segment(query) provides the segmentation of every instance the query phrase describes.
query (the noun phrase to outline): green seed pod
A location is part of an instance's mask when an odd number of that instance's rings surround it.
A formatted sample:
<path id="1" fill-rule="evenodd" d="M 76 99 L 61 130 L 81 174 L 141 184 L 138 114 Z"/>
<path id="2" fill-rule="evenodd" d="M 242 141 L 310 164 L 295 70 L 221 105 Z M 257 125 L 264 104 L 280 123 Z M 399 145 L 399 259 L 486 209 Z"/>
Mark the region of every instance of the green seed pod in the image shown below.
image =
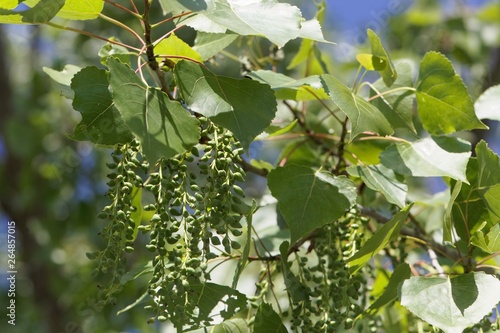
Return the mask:
<path id="1" fill-rule="evenodd" d="M 110 163 L 106 163 L 106 166 L 110 169 L 116 169 L 117 165 L 117 163 L 113 162 L 108 162 Z"/>
<path id="2" fill-rule="evenodd" d="M 178 240 L 179 237 L 169 237 L 167 238 L 166 239 L 167 243 L 171 245 L 176 244 Z"/>
<path id="3" fill-rule="evenodd" d="M 353 326 L 354 320 L 351 318 L 346 318 L 345 323 L 344 321 L 344 325 L 345 329 L 351 329 Z"/>
<path id="4" fill-rule="evenodd" d="M 236 229 L 231 229 L 231 233 L 235 236 L 237 237 L 242 235 L 244 233 L 240 230 Z"/>
<path id="5" fill-rule="evenodd" d="M 126 220 L 127 217 L 124 211 L 122 210 L 118 210 L 116 213 L 116 218 L 120 220 Z"/>
<path id="6" fill-rule="evenodd" d="M 182 198 L 178 197 L 174 199 L 171 204 L 173 206 L 180 206 L 182 204 L 181 199 Z"/>
<path id="7" fill-rule="evenodd" d="M 199 151 L 197 147 L 195 146 L 193 146 L 190 151 L 191 153 L 192 154 L 197 157 L 199 157 Z"/>
<path id="8" fill-rule="evenodd" d="M 242 188 L 237 185 L 233 185 L 233 188 L 234 192 L 242 197 L 245 197 L 245 194 Z"/>
<path id="9" fill-rule="evenodd" d="M 216 236 L 212 236 L 214 237 L 211 237 L 210 242 L 214 245 L 220 245 L 221 243 L 220 238 Z"/>
<path id="10" fill-rule="evenodd" d="M 98 214 L 97 217 L 101 219 L 105 219 L 109 218 L 109 214 L 105 212 L 102 212 Z"/>
<path id="11" fill-rule="evenodd" d="M 233 172 L 232 175 L 236 181 L 244 182 L 243 181 L 245 180 L 243 175 L 239 172 Z"/>
<path id="12" fill-rule="evenodd" d="M 169 211 L 170 214 L 174 216 L 181 216 L 182 214 L 179 210 L 174 208 L 170 208 Z"/>
<path id="13" fill-rule="evenodd" d="M 149 204 L 145 206 L 142 208 L 146 211 L 154 211 L 156 208 L 154 204 Z"/>
<path id="14" fill-rule="evenodd" d="M 98 257 L 99 253 L 100 252 L 96 252 L 90 253 L 92 252 L 87 252 L 85 253 L 88 259 L 90 260 L 94 260 Z"/>

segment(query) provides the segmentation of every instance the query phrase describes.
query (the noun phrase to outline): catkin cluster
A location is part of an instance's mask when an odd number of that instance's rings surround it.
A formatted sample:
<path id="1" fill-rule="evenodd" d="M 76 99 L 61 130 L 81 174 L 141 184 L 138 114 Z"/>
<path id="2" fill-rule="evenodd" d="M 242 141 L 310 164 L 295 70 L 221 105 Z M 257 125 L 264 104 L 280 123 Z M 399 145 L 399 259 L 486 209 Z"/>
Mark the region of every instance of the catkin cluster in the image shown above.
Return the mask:
<path id="1" fill-rule="evenodd" d="M 154 313 L 150 320 L 171 321 L 177 328 L 205 326 L 210 324 L 210 318 L 200 316 L 198 303 L 203 284 L 210 279 L 209 263 L 221 256 L 230 256 L 232 251 L 241 247 L 236 238 L 242 234 L 241 218 L 251 210 L 244 200 L 244 192 L 237 183 L 245 180 L 245 173 L 239 164 L 244 149 L 229 131 L 218 127 L 206 119 L 200 119 L 202 126 L 202 143 L 188 151 L 172 158 L 159 160 L 155 166 L 150 166 L 143 160 L 138 142 L 118 147 L 112 155 L 114 161 L 107 166 L 113 171 L 108 175 L 109 197 L 112 202 L 99 216 L 109 221 L 101 233 L 109 245 L 102 251 L 93 253 L 88 256 L 99 261 L 96 273 L 111 273 L 110 285 L 104 289 L 108 297 L 122 288 L 120 278 L 125 274 L 127 253 L 138 250 L 136 240 L 138 232 L 149 239 L 144 247 L 151 256 L 152 275 L 149 281 L 148 293 L 151 301 L 146 307 Z M 147 222 L 141 217 L 134 219 L 134 212 L 141 208 L 151 217 Z"/>

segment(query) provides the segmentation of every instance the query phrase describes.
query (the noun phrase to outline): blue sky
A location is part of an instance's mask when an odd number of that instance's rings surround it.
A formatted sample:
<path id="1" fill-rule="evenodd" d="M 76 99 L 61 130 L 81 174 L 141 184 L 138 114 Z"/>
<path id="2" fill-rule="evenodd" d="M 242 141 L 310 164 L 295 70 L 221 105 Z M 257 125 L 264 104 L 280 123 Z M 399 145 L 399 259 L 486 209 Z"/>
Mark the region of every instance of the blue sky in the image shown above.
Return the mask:
<path id="1" fill-rule="evenodd" d="M 336 27 L 343 30 L 355 27 L 363 28 L 366 23 L 377 18 L 383 18 L 386 13 L 395 12 L 400 12 L 409 7 L 414 1 L 410 0 L 355 0 L 351 1 L 333 0 L 326 0 L 327 5 L 328 17 L 334 22 L 328 22 L 330 26 Z M 489 2 L 493 2 L 496 0 L 462 0 L 463 3 L 467 5 L 474 6 L 482 5 Z M 441 0 L 442 4 L 451 5 L 455 4 L 458 0 Z"/>

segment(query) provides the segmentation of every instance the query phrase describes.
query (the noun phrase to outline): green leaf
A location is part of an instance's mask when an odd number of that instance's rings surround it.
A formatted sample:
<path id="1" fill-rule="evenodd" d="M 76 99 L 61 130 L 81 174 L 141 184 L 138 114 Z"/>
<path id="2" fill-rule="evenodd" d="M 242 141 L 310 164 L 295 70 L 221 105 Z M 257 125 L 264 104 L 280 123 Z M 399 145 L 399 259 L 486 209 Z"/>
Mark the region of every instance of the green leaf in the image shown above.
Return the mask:
<path id="1" fill-rule="evenodd" d="M 500 85 L 496 85 L 487 89 L 477 100 L 474 105 L 478 119 L 490 119 L 500 121 Z"/>
<path id="2" fill-rule="evenodd" d="M 494 152 L 490 149 L 485 141 L 481 140 L 476 146 L 475 150 L 478 162 L 478 177 L 477 184 L 479 188 L 484 188 L 498 184 L 500 184 L 500 172 L 498 172 L 500 169 L 500 157 Z"/>
<path id="3" fill-rule="evenodd" d="M 61 72 L 47 67 L 43 67 L 43 71 L 52 79 L 55 84 L 57 90 L 59 90 L 62 95 L 67 98 L 72 100 L 74 97 L 74 93 L 71 87 L 71 81 L 76 73 L 78 73 L 82 68 L 74 65 L 66 65 Z"/>
<path id="4" fill-rule="evenodd" d="M 406 197 L 408 190 L 407 185 L 399 181 L 393 170 L 387 168 L 382 165 L 371 165 L 367 166 L 352 166 L 347 168 L 348 173 L 353 176 L 362 178 L 363 182 L 370 188 L 376 191 L 380 191 L 385 196 L 388 201 L 397 205 L 402 209 L 405 205 Z"/>
<path id="5" fill-rule="evenodd" d="M 416 132 L 413 122 L 414 105 L 414 92 L 411 90 L 413 85 L 413 67 L 407 62 L 400 62 L 395 66 L 398 74 L 397 78 L 390 88 L 387 87 L 383 81 L 382 78 L 376 81 L 371 85 L 370 96 L 373 97 L 385 93 L 383 96 L 376 97 L 370 102 L 381 111 L 394 129 L 399 128 L 407 128 L 414 132 Z M 407 86 L 409 90 L 400 90 L 394 91 L 394 89 L 402 88 Z M 392 91 L 390 94 L 385 92 Z"/>
<path id="6" fill-rule="evenodd" d="M 316 38 L 308 39 L 306 38 L 301 41 L 299 49 L 295 54 L 287 68 L 289 70 L 294 68 L 306 61 L 308 61 L 308 69 L 309 73 L 315 73 L 314 68 L 326 67 L 320 53 L 318 50 L 316 41 L 320 41 L 325 42 L 325 41 L 314 39 Z M 316 18 L 315 23 L 311 23 L 311 27 L 317 24 L 317 29 L 321 29 L 320 25 L 323 24 L 326 10 L 326 5 L 324 1 L 316 3 L 317 10 L 315 17 Z M 308 26 L 304 27 L 304 21 L 301 26 L 301 35 L 304 35 L 304 30 L 308 30 Z M 321 73 L 328 73 L 322 70 Z M 315 34 L 319 35 L 318 33 Z"/>
<path id="7" fill-rule="evenodd" d="M 146 265 L 134 268 L 135 269 L 130 270 L 121 277 L 120 282 L 121 285 L 125 285 L 125 284 L 138 278 L 143 275 L 151 273 L 155 272 L 151 261 L 146 264 Z"/>
<path id="8" fill-rule="evenodd" d="M 122 63 L 130 65 L 130 56 L 134 54 L 134 53 L 130 51 L 126 48 L 120 45 L 110 43 L 106 43 L 106 44 L 102 46 L 98 53 L 98 54 L 101 59 L 101 63 L 106 66 L 108 57 L 114 57 L 120 60 Z M 111 38 L 111 40 L 116 40 L 115 38 Z"/>
<path id="9" fill-rule="evenodd" d="M 413 142 L 403 142 L 392 145 L 385 150 L 380 156 L 381 163 L 388 168 L 400 174 L 418 177 L 450 177 L 467 183 L 466 171 L 468 160 L 471 155 L 470 148 L 470 143 L 453 137 L 432 137 L 423 139 Z"/>
<path id="10" fill-rule="evenodd" d="M 353 274 L 361 268 L 374 256 L 388 245 L 390 241 L 394 240 L 398 235 L 408 216 L 412 204 L 410 204 L 394 215 L 392 219 L 383 225 L 380 229 L 376 231 L 374 235 L 368 239 L 358 252 L 356 252 L 353 256 L 346 260 L 350 267 L 350 270 Z"/>
<path id="11" fill-rule="evenodd" d="M 484 189 L 480 189 L 479 192 L 487 207 L 489 212 L 491 221 L 494 222 L 500 222 L 500 184 L 495 184 L 497 185 L 489 186 Z"/>
<path id="12" fill-rule="evenodd" d="M 391 87 L 397 78 L 397 73 L 395 68 L 388 54 L 384 48 L 379 38 L 373 30 L 369 29 L 367 30 L 368 38 L 370 43 L 373 56 L 372 63 L 375 70 L 379 71 L 387 87 Z"/>
<path id="13" fill-rule="evenodd" d="M 227 34 L 198 32 L 194 43 L 193 50 L 197 52 L 201 57 L 203 61 L 205 61 L 211 58 L 231 44 L 235 40 L 238 38 L 238 34 L 226 33 Z"/>
<path id="14" fill-rule="evenodd" d="M 39 0 L 41 1 L 36 1 L 33 7 L 21 12 L 13 10 L 0 9 L 0 23 L 21 24 L 36 24 L 45 23 L 49 21 L 60 11 L 64 4 L 66 0 Z M 25 5 L 29 5 L 26 1 Z"/>
<path id="15" fill-rule="evenodd" d="M 386 305 L 394 301 L 398 298 L 398 292 L 400 287 L 404 280 L 409 279 L 411 275 L 411 270 L 409 264 L 404 263 L 395 268 L 391 276 L 387 285 L 384 289 L 383 294 L 374 301 L 366 311 L 371 314 L 374 314 L 377 310 Z"/>
<path id="16" fill-rule="evenodd" d="M 97 18 L 103 9 L 104 5 L 104 0 L 66 0 L 64 5 L 57 15 L 57 16 L 65 19 L 74 20 L 89 20 Z"/>
<path id="17" fill-rule="evenodd" d="M 174 69 L 174 73 L 180 93 L 191 110 L 208 117 L 217 124 L 230 130 L 238 139 L 246 150 L 256 136 L 263 132 L 270 124 L 276 113 L 277 105 L 273 92 L 269 86 L 249 79 L 239 79 L 217 76 L 204 66 L 186 61 L 179 61 Z"/>
<path id="18" fill-rule="evenodd" d="M 229 319 L 236 313 L 246 308 L 247 304 L 247 299 L 245 295 L 236 290 L 224 285 L 220 285 L 213 283 L 202 283 L 198 284 L 191 284 L 190 287 L 192 291 L 190 295 L 191 300 L 189 300 L 197 305 L 199 312 L 199 319 L 208 319 L 213 309 L 220 303 L 223 303 L 227 306 L 219 312 L 223 319 Z"/>
<path id="19" fill-rule="evenodd" d="M 482 229 L 485 222 L 488 223 L 485 229 L 486 233 L 493 224 L 489 221 L 489 212 L 478 190 L 478 170 L 480 169 L 477 158 L 470 158 L 467 168 L 467 178 L 471 184 L 462 184 L 460 191 L 455 200 L 451 209 L 452 224 L 456 231 L 458 236 L 465 242 L 468 243 L 473 232 L 473 230 L 478 230 Z"/>
<path id="20" fill-rule="evenodd" d="M 309 167 L 291 164 L 275 169 L 268 176 L 268 184 L 272 194 L 278 201 L 280 209 L 291 231 L 291 244 L 320 227 L 336 220 L 355 204 L 356 196 L 356 187 L 352 181 L 342 176 L 338 177 L 324 171 L 316 171 Z"/>
<path id="21" fill-rule="evenodd" d="M 133 240 L 135 240 L 137 236 L 139 230 L 138 228 L 140 224 L 141 226 L 143 216 L 142 191 L 142 187 L 137 187 L 134 185 L 132 190 L 131 192 L 132 206 L 135 207 L 135 210 L 131 212 L 130 217 L 134 222 L 134 227 Z"/>
<path id="22" fill-rule="evenodd" d="M 161 6 L 163 10 L 163 14 L 165 15 L 169 13 L 178 13 L 186 11 L 194 11 L 194 12 L 208 9 L 207 8 L 207 0 L 159 0 Z"/>
<path id="23" fill-rule="evenodd" d="M 313 56 L 313 47 L 315 46 L 315 42 L 309 39 L 303 39 L 301 42 L 299 49 L 290 62 L 290 63 L 287 67 L 288 70 L 292 69 L 296 67 L 304 62 Z"/>
<path id="24" fill-rule="evenodd" d="M 476 152 L 478 163 L 478 178 L 477 183 L 479 195 L 480 195 L 489 211 L 491 220 L 496 222 L 500 220 L 500 171 L 500 157 L 488 147 L 485 141 L 480 141 L 476 146 Z"/>
<path id="25" fill-rule="evenodd" d="M 176 63 L 182 59 L 178 58 L 175 58 L 175 56 L 180 56 L 190 58 L 195 60 L 201 62 L 202 60 L 201 56 L 195 51 L 185 42 L 172 33 L 168 38 L 164 39 L 154 47 L 155 54 L 162 58 L 167 58 Z M 173 58 L 167 56 L 174 56 Z"/>
<path id="26" fill-rule="evenodd" d="M 450 198 L 447 205 L 444 217 L 443 230 L 443 242 L 448 242 L 453 243 L 452 235 L 453 231 L 453 206 L 462 188 L 462 184 L 461 180 L 451 184 L 450 190 L 451 192 Z"/>
<path id="27" fill-rule="evenodd" d="M 481 230 L 477 231 L 471 238 L 471 243 L 476 246 L 480 248 L 487 253 L 492 254 L 496 252 L 500 252 L 500 223 L 496 223 L 490 230 L 486 236 L 484 234 Z"/>
<path id="28" fill-rule="evenodd" d="M 288 333 L 288 331 L 285 326 L 284 326 L 280 317 L 273 309 L 272 306 L 266 303 L 261 303 L 259 307 L 255 316 L 254 327 L 254 332 L 263 333 Z"/>
<path id="29" fill-rule="evenodd" d="M 113 58 L 109 58 L 107 63 L 110 70 L 110 85 L 112 89 L 114 103 L 121 114 L 126 124 L 135 135 L 139 138 L 143 152 L 152 167 L 160 158 L 170 158 L 191 149 L 191 147 L 198 143 L 200 133 L 198 121 L 191 115 L 187 111 L 179 102 L 170 100 L 166 94 L 157 89 L 149 87 L 142 82 L 130 67 Z"/>
<path id="30" fill-rule="evenodd" d="M 306 21 L 302 21 L 301 24 L 299 35 L 298 37 L 305 39 L 313 40 L 317 42 L 319 42 L 331 44 L 335 44 L 324 39 L 320 23 L 317 19 L 313 19 Z"/>
<path id="31" fill-rule="evenodd" d="M 233 279 L 232 286 L 233 289 L 236 289 L 241 274 L 244 269 L 248 263 L 248 257 L 250 252 L 250 248 L 253 246 L 252 239 L 252 226 L 253 216 L 257 208 L 257 204 L 255 200 L 254 200 L 251 208 L 245 216 L 247 224 L 246 237 L 246 242 L 240 258 L 238 261 L 237 265 Z"/>
<path id="32" fill-rule="evenodd" d="M 116 315 L 119 315 L 129 310 L 130 310 L 143 302 L 149 295 L 148 291 L 146 291 L 138 298 L 135 301 L 124 308 L 118 311 L 117 311 Z"/>
<path id="33" fill-rule="evenodd" d="M 311 76 L 301 79 L 296 80 L 283 74 L 274 72 L 269 70 L 258 70 L 247 74 L 247 76 L 262 83 L 269 84 L 274 91 L 277 99 L 290 100 L 307 100 L 328 99 L 329 97 L 325 92 L 321 83 L 320 78 L 318 75 Z"/>
<path id="34" fill-rule="evenodd" d="M 390 124 L 381 111 L 361 97 L 352 92 L 351 90 L 340 81 L 331 75 L 326 74 L 321 76 L 322 83 L 325 90 L 337 106 L 348 116 L 351 123 L 351 140 L 363 132 L 374 132 L 383 135 L 390 135 L 394 132 Z"/>
<path id="35" fill-rule="evenodd" d="M 184 24 L 188 25 L 199 31 L 214 33 L 224 33 L 228 30 L 241 35 L 249 35 L 264 36 L 279 47 L 284 46 L 287 42 L 300 36 L 301 32 L 302 15 L 299 8 L 285 3 L 280 3 L 275 0 L 261 0 L 247 1 L 225 0 L 216 0 L 207 2 L 207 9 L 198 13 L 199 14 L 184 21 Z M 317 35 L 317 31 L 314 31 L 314 35 L 310 35 L 311 29 L 306 29 L 307 38 L 323 39 L 323 36 Z"/>
<path id="36" fill-rule="evenodd" d="M 493 23 L 495 24 L 500 21 L 500 4 L 499 4 L 495 2 L 488 3 L 487 1 L 476 13 L 476 15 L 478 19 L 488 23 Z"/>
<path id="37" fill-rule="evenodd" d="M 282 135 L 291 132 L 296 126 L 298 122 L 296 119 L 295 120 L 291 122 L 287 125 L 283 127 L 276 126 L 272 126 L 272 125 L 266 129 L 266 131 L 269 135 L 269 137 L 273 137 Z"/>
<path id="38" fill-rule="evenodd" d="M 124 122 L 120 113 L 116 108 L 109 90 L 108 73 L 96 67 L 86 67 L 73 76 L 71 83 L 71 88 L 74 92 L 73 108 L 82 114 L 82 121 L 77 125 L 71 138 L 75 140 L 84 141 L 89 140 L 94 143 L 99 145 L 110 146 L 117 144 L 130 142 L 134 137 L 127 126 Z"/>
<path id="39" fill-rule="evenodd" d="M 378 62 L 373 60 L 374 56 L 371 54 L 370 54 L 361 53 L 356 55 L 356 59 L 366 70 L 375 71 L 374 63 L 376 63 Z"/>
<path id="40" fill-rule="evenodd" d="M 401 304 L 417 316 L 447 333 L 460 333 L 466 328 L 478 322 L 491 311 L 500 300 L 500 281 L 494 277 L 480 272 L 474 272 L 454 278 L 424 277 L 412 277 L 404 282 L 401 291 Z"/>
<path id="41" fill-rule="evenodd" d="M 285 283 L 286 289 L 291 298 L 294 303 L 300 302 L 309 299 L 309 295 L 308 290 L 301 282 L 297 276 L 290 270 L 291 265 L 288 261 L 289 241 L 284 241 L 280 246 L 281 261 L 283 273 L 283 278 Z"/>
<path id="42" fill-rule="evenodd" d="M 228 320 L 227 320 L 219 324 L 214 327 L 213 331 L 209 331 L 212 333 L 250 333 L 249 325 L 245 319 L 239 318 L 233 318 Z"/>
<path id="43" fill-rule="evenodd" d="M 56 16 L 62 18 L 72 20 L 89 20 L 97 18 L 103 9 L 104 5 L 104 0 L 65 0 L 63 6 Z M 31 7 L 35 5 L 40 0 L 28 0 L 23 2 L 24 4 Z"/>
<path id="44" fill-rule="evenodd" d="M 419 82 L 416 93 L 418 106 L 418 110 L 423 126 L 430 134 L 435 135 L 447 134 L 462 130 L 483 129 L 488 129 L 477 117 L 475 113 L 473 104 L 466 87 L 460 77 L 456 74 L 450 61 L 442 54 L 435 52 L 428 52 L 422 60 L 419 72 Z"/>
<path id="45" fill-rule="evenodd" d="M 451 285 L 451 289 L 453 301 L 460 311 L 462 316 L 464 315 L 464 311 L 472 305 L 477 300 L 478 294 L 478 289 L 475 283 L 475 279 L 473 274 L 463 274 L 451 279 L 450 281 Z"/>
<path id="46" fill-rule="evenodd" d="M 0 4 L 0 10 L 2 9 L 6 9 L 8 10 L 16 8 L 18 6 L 19 2 L 18 0 L 3 0 Z"/>
<path id="47" fill-rule="evenodd" d="M 463 185 L 459 193 L 452 204 L 451 213 L 452 222 L 457 232 L 458 236 L 466 242 L 472 241 L 471 237 L 477 231 L 481 230 L 481 232 L 486 234 L 494 225 L 500 221 L 500 175 L 497 173 L 500 168 L 500 157 L 488 148 L 486 142 L 480 141 L 476 146 L 476 154 L 477 158 L 470 158 L 467 168 L 467 175 L 470 185 Z M 476 246 L 481 243 L 481 234 L 477 234 L 474 240 Z"/>

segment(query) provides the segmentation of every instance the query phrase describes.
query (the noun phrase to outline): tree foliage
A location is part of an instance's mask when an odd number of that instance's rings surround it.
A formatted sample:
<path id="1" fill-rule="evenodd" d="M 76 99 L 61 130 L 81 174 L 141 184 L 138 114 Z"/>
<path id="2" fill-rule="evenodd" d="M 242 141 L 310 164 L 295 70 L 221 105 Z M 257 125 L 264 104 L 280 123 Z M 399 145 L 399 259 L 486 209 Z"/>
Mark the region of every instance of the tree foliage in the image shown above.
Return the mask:
<path id="1" fill-rule="evenodd" d="M 489 328 L 493 322 L 486 317 L 500 301 L 498 273 L 500 206 L 500 158 L 484 140 L 475 145 L 466 140 L 468 131 L 488 129 L 483 119 L 498 120 L 499 85 L 492 87 L 479 96 L 472 96 L 450 59 L 441 52 L 426 50 L 416 62 L 397 58 L 373 30 L 366 30 L 370 51 L 355 55 L 359 70 L 351 84 L 329 69 L 319 46 L 328 43 L 321 30 L 325 1 L 318 3 L 316 17 L 306 21 L 298 7 L 273 0 L 238 1 L 234 0 L 150 0 L 121 3 L 110 1 L 40 1 L 23 1 L 26 9 L 18 11 L 18 0 L 1 3 L 0 24 L 39 24 L 79 33 L 103 41 L 93 66 L 66 65 L 63 70 L 43 69 L 82 118 L 69 136 L 75 141 L 89 141 L 111 153 L 106 164 L 107 202 L 97 216 L 106 223 L 100 232 L 104 245 L 86 253 L 95 265 L 89 277 L 101 285 L 94 292 L 99 306 L 117 303 L 123 289 L 133 286 L 140 296 L 118 312 L 140 311 L 147 323 L 164 322 L 181 332 L 204 329 L 216 332 L 333 332 L 355 329 L 359 331 L 415 332 L 420 325 L 431 325 L 446 332 L 461 332 L 468 327 Z M 434 196 L 430 205 L 419 198 L 421 179 L 441 177 L 447 187 L 443 204 Z M 104 36 L 69 26 L 82 20 L 104 20 L 116 26 L 124 34 Z M 276 142 L 277 163 L 253 158 L 259 142 Z M 283 57 L 283 48 L 298 37 L 300 45 L 292 59 Z M 430 227 L 424 220 L 433 205 L 440 205 L 443 211 Z M 267 188 L 261 194 L 250 194 L 256 177 L 264 179 Z M 238 73 L 223 68 L 231 57 L 237 59 Z M 405 324 L 392 326 L 391 317 L 395 310 Z M 181 29 L 190 29 L 197 37 L 181 39 Z M 251 292 L 241 286 L 252 282 Z M 265 218 L 271 211 L 276 218 Z"/>

